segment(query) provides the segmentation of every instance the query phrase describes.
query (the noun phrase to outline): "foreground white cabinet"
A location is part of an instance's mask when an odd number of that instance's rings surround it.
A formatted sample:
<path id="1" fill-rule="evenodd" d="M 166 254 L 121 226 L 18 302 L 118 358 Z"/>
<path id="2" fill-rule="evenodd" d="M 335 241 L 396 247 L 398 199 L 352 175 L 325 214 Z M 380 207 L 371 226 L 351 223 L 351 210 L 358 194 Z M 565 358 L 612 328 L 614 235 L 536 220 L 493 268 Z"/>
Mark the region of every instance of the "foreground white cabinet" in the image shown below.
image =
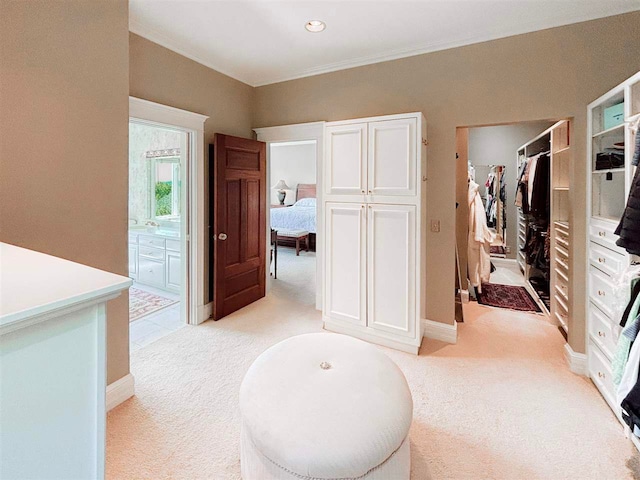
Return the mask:
<path id="1" fill-rule="evenodd" d="M 323 316 L 326 329 L 355 336 L 377 343 L 413 353 L 418 353 L 422 338 L 421 319 L 424 314 L 424 270 L 425 232 L 423 219 L 426 189 L 424 180 L 426 132 L 424 116 L 420 113 L 326 123 L 325 128 L 324 194 L 325 271 Z"/>
<path id="2" fill-rule="evenodd" d="M 105 329 L 105 301 L 116 297 L 132 283 L 130 279 L 50 256 L 6 244 L 0 245 L 0 479 L 104 479 L 105 449 L 106 344 Z"/>

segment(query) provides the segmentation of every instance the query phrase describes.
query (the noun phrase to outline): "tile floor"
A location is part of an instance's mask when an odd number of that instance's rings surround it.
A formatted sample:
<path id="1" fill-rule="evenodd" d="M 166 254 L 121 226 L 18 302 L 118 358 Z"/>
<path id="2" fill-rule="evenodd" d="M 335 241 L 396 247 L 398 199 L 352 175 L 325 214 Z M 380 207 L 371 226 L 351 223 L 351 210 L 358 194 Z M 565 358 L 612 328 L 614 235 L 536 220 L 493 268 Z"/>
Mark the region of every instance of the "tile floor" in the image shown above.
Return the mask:
<path id="1" fill-rule="evenodd" d="M 186 323 L 180 319 L 180 302 L 171 306 L 152 313 L 130 323 L 130 351 L 134 351 L 184 327 Z M 134 283 L 133 287 L 170 298 L 180 299 L 177 295 L 140 284 Z"/>

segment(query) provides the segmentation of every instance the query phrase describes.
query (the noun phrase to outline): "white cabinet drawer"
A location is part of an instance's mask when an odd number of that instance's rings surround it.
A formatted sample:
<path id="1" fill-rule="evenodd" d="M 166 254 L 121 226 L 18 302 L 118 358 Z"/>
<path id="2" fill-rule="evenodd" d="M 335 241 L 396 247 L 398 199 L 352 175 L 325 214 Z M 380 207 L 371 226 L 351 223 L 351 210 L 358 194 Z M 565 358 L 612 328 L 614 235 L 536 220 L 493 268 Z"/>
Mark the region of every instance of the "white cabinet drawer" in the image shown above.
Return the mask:
<path id="1" fill-rule="evenodd" d="M 173 240 L 167 239 L 166 242 L 166 249 L 178 252 L 180 252 L 181 248 L 181 244 L 180 240 Z"/>
<path id="2" fill-rule="evenodd" d="M 158 261 L 146 258 L 140 257 L 138 267 L 138 281 L 141 283 L 164 288 L 165 286 L 165 265 L 164 261 Z"/>
<path id="3" fill-rule="evenodd" d="M 589 365 L 589 373 L 592 380 L 612 408 L 617 412 L 616 405 L 616 390 L 613 381 L 613 377 L 610 363 L 594 342 L 590 342 L 589 349 L 589 357 L 588 361 Z"/>
<path id="4" fill-rule="evenodd" d="M 615 251 L 624 256 L 626 252 L 615 244 L 616 240 L 620 237 L 614 234 L 616 226 L 612 223 L 592 218 L 589 227 L 589 232 L 590 240 Z"/>
<path id="5" fill-rule="evenodd" d="M 613 326 L 612 321 L 603 314 L 594 304 L 590 303 L 589 308 L 589 332 L 591 337 L 591 341 L 598 345 L 600 348 L 609 359 L 612 359 L 616 348 L 616 343 L 613 337 Z"/>
<path id="6" fill-rule="evenodd" d="M 129 244 L 137 244 L 138 242 L 138 235 L 136 234 L 129 233 L 128 236 L 128 240 Z"/>
<path id="7" fill-rule="evenodd" d="M 165 239 L 157 237 L 147 236 L 140 235 L 138 241 L 140 246 L 145 246 L 161 248 L 165 248 Z"/>
<path id="8" fill-rule="evenodd" d="M 620 254 L 616 251 L 604 247 L 592 241 L 589 246 L 589 260 L 592 265 L 610 276 L 615 276 L 621 273 L 628 263 L 626 256 Z"/>
<path id="9" fill-rule="evenodd" d="M 608 317 L 612 319 L 614 314 L 612 305 L 614 300 L 614 287 L 609 278 L 603 273 L 594 267 L 590 267 L 589 274 L 589 296 L 592 302 Z"/>
<path id="10" fill-rule="evenodd" d="M 141 245 L 138 247 L 140 256 L 152 258 L 158 260 L 164 261 L 165 255 L 165 250 L 160 248 L 148 247 Z"/>

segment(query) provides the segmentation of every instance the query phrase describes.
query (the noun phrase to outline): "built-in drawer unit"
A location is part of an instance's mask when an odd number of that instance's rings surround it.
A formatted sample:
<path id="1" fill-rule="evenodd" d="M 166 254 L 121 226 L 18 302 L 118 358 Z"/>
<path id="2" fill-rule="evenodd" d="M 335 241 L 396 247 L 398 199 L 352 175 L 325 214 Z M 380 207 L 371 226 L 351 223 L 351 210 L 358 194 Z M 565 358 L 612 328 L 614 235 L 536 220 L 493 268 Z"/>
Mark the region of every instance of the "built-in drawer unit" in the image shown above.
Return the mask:
<path id="1" fill-rule="evenodd" d="M 614 287 L 610 278 L 599 270 L 593 267 L 590 267 L 589 272 L 589 296 L 592 302 L 609 318 L 613 318 L 614 312 L 613 313 Z"/>
<path id="2" fill-rule="evenodd" d="M 617 413 L 619 409 L 616 404 L 616 390 L 613 381 L 613 377 L 610 362 L 594 342 L 590 341 L 589 369 L 590 377 L 612 409 Z"/>
<path id="3" fill-rule="evenodd" d="M 611 320 L 604 315 L 594 304 L 591 304 L 589 310 L 589 333 L 591 337 L 591 341 L 596 344 L 609 359 L 613 359 L 613 355 L 616 348 L 616 342 L 613 337 L 613 329 L 614 327 Z"/>
<path id="4" fill-rule="evenodd" d="M 164 261 L 165 257 L 165 250 L 161 248 L 150 247 L 141 245 L 139 245 L 138 250 L 140 256 Z"/>
<path id="5" fill-rule="evenodd" d="M 601 220 L 592 218 L 589 227 L 589 235 L 591 241 L 606 247 L 624 256 L 626 252 L 615 244 L 618 237 L 614 232 L 616 227 L 616 224 Z"/>
<path id="6" fill-rule="evenodd" d="M 140 256 L 138 266 L 138 281 L 141 283 L 159 287 L 161 288 L 165 288 L 165 260 L 159 261 Z"/>
<path id="7" fill-rule="evenodd" d="M 161 248 L 164 249 L 165 247 L 165 239 L 160 237 L 152 236 L 139 235 L 139 245 L 142 246 Z"/>
<path id="8" fill-rule="evenodd" d="M 590 264 L 599 269 L 610 276 L 614 276 L 618 275 L 626 268 L 627 262 L 627 258 L 616 251 L 604 247 L 594 242 L 590 242 L 589 257 Z"/>
<path id="9" fill-rule="evenodd" d="M 180 252 L 181 250 L 181 244 L 180 240 L 178 240 L 166 239 L 166 249 L 171 251 Z"/>

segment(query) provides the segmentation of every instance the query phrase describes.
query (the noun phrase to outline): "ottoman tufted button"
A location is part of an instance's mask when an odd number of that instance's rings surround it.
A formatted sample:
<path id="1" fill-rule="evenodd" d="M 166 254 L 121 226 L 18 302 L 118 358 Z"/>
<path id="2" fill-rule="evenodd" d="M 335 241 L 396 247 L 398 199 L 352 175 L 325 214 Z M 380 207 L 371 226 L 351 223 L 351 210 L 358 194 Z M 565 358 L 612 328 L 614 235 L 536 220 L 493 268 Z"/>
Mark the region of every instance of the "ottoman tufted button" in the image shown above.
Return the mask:
<path id="1" fill-rule="evenodd" d="M 324 370 L 327 370 L 332 368 L 332 365 L 330 363 L 326 362 L 322 362 L 321 364 L 320 362 L 320 368 Z"/>
<path id="2" fill-rule="evenodd" d="M 241 471 L 243 480 L 408 480 L 410 475 L 410 448 L 408 435 L 412 420 L 413 402 L 406 380 L 397 365 L 378 349 L 362 341 L 348 336 L 330 333 L 318 333 L 292 337 L 270 348 L 257 358 L 246 374 L 240 390 L 241 432 Z M 331 374 L 318 374 L 331 369 Z"/>

